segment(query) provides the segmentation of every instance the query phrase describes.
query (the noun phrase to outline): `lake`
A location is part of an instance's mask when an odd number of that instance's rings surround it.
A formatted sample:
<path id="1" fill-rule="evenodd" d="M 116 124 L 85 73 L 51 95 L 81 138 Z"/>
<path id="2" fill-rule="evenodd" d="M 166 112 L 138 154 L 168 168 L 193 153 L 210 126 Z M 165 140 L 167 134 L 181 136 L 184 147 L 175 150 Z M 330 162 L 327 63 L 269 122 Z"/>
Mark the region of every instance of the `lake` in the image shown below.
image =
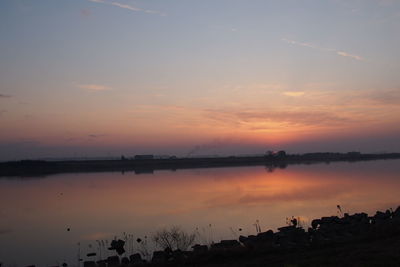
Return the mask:
<path id="1" fill-rule="evenodd" d="M 207 243 L 256 233 L 255 222 L 260 225 L 262 231 L 286 225 L 286 217 L 300 217 L 300 223 L 307 227 L 314 218 L 338 214 L 337 204 L 342 207 L 343 212 L 353 213 L 362 211 L 371 214 L 378 210 L 394 209 L 400 205 L 400 160 L 379 160 L 364 162 L 339 162 L 327 164 L 299 165 L 290 165 L 283 169 L 269 169 L 262 166 L 179 170 L 175 171 L 158 171 L 146 174 L 124 173 L 89 173 L 63 174 L 44 177 L 24 178 L 0 178 L 0 261 L 6 266 L 25 266 L 33 263 L 39 266 L 53 266 L 66 262 L 71 266 L 78 266 L 78 256 L 87 261 L 86 253 L 93 252 L 107 256 L 105 240 L 127 236 L 129 240 L 126 247 L 128 255 L 142 248 L 135 240 L 139 238 L 145 241 L 147 236 L 149 250 L 154 248 L 150 238 L 157 230 L 176 225 L 188 232 L 197 232 L 198 242 Z"/>

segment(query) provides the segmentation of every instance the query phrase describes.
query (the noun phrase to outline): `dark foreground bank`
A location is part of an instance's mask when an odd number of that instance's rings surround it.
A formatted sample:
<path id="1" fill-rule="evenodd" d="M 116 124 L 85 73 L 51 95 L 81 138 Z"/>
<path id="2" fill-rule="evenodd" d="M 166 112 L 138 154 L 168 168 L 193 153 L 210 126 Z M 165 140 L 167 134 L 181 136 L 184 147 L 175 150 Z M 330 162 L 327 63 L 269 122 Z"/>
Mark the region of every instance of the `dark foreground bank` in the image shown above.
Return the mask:
<path id="1" fill-rule="evenodd" d="M 242 236 L 237 240 L 223 240 L 210 246 L 195 244 L 190 251 L 172 250 L 168 248 L 162 251 L 155 251 L 150 261 L 143 260 L 140 254 L 134 254 L 127 257 L 124 253 L 124 240 L 114 240 L 111 244 L 111 250 L 115 250 L 116 256 L 111 256 L 104 260 L 96 261 L 87 260 L 83 262 L 83 267 L 95 267 L 162 266 L 250 266 L 383 266 L 400 266 L 400 207 L 395 210 L 389 210 L 382 212 L 378 211 L 375 215 L 369 216 L 365 213 L 358 213 L 351 215 L 324 217 L 312 221 L 311 227 L 306 230 L 299 226 L 296 220 L 292 220 L 290 225 L 279 228 L 276 233 L 271 230 L 248 236 Z M 64 266 L 68 266 L 65 262 Z"/>
<path id="2" fill-rule="evenodd" d="M 95 172 L 134 172 L 138 174 L 143 173 L 150 173 L 156 170 L 172 170 L 194 168 L 225 167 L 242 166 L 250 166 L 263 165 L 269 168 L 284 168 L 290 164 L 308 164 L 321 162 L 350 161 L 380 160 L 383 159 L 400 159 L 400 153 L 370 154 L 363 154 L 355 152 L 343 153 L 310 153 L 298 155 L 299 154 L 286 154 L 283 150 L 277 153 L 260 156 L 241 156 L 194 158 L 178 158 L 174 157 L 160 158 L 155 158 L 152 156 L 136 157 L 132 159 L 121 158 L 120 160 L 79 160 L 57 161 L 31 160 L 26 160 L 0 163 L 0 177 L 18 177 L 41 176 L 62 173 Z"/>

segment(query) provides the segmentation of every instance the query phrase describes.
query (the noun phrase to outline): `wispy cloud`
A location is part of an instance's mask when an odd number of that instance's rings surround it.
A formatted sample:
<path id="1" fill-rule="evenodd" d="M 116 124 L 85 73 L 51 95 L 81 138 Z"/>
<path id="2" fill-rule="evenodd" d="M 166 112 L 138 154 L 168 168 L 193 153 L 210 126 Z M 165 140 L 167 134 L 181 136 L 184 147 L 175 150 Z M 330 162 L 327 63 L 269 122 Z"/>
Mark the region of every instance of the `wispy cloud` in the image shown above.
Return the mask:
<path id="1" fill-rule="evenodd" d="M 0 98 L 9 98 L 12 96 L 4 94 L 0 94 Z"/>
<path id="2" fill-rule="evenodd" d="M 105 134 L 89 134 L 88 137 L 93 138 L 98 138 L 106 136 Z"/>
<path id="3" fill-rule="evenodd" d="M 78 87 L 82 89 L 90 90 L 94 91 L 98 91 L 111 90 L 112 88 L 108 86 L 96 84 L 79 84 Z"/>
<path id="4" fill-rule="evenodd" d="M 116 2 L 110 2 L 111 5 L 116 6 L 121 8 L 130 10 L 135 11 L 143 11 L 143 9 L 132 6 L 133 5 L 124 4 Z"/>
<path id="5" fill-rule="evenodd" d="M 351 54 L 341 51 L 336 51 L 337 55 L 345 57 L 347 57 L 357 60 L 362 61 L 365 60 L 361 57 L 356 55 Z"/>
<path id="6" fill-rule="evenodd" d="M 377 0 L 378 5 L 387 7 L 393 5 L 395 2 L 395 0 Z"/>
<path id="7" fill-rule="evenodd" d="M 303 42 L 299 42 L 297 41 L 284 38 L 281 40 L 290 44 L 295 45 L 306 47 L 313 49 L 319 50 L 320 51 L 324 51 L 334 53 L 339 56 L 346 57 L 356 60 L 360 61 L 364 61 L 365 60 L 363 57 L 353 54 L 335 49 L 329 48 L 320 47 L 316 45 L 309 43 Z"/>
<path id="8" fill-rule="evenodd" d="M 317 46 L 310 43 L 300 42 L 283 38 L 282 41 L 284 41 L 290 44 L 302 46 L 306 47 L 320 50 L 325 50 Z"/>
<path id="9" fill-rule="evenodd" d="M 98 0 L 87 0 L 94 3 L 97 3 L 106 4 L 110 5 L 124 9 L 125 9 L 136 12 L 142 12 L 150 14 L 156 14 L 160 15 L 165 16 L 166 14 L 162 12 L 154 10 L 140 8 L 132 5 L 130 4 L 125 4 L 118 2 L 114 1 Z"/>
<path id="10" fill-rule="evenodd" d="M 0 229 L 0 235 L 5 234 L 11 233 L 13 230 L 11 229 Z"/>
<path id="11" fill-rule="evenodd" d="M 384 90 L 375 90 L 367 92 L 359 96 L 361 97 L 358 98 L 369 100 L 376 103 L 384 105 L 392 105 L 399 106 L 400 104 L 400 88 L 396 88 L 398 89 Z"/>
<path id="12" fill-rule="evenodd" d="M 293 97 L 299 97 L 304 95 L 305 93 L 306 92 L 298 91 L 289 91 L 287 92 L 283 92 L 283 95 Z"/>
<path id="13" fill-rule="evenodd" d="M 353 121 L 349 119 L 329 112 L 307 111 L 289 111 L 267 110 L 263 110 L 251 109 L 243 111 L 239 110 L 213 109 L 209 109 L 204 112 L 205 117 L 221 123 L 232 125 L 236 127 L 256 127 L 260 130 L 272 129 L 276 127 L 276 124 L 284 125 L 293 127 L 298 126 L 330 127 L 333 126 L 347 125 Z"/>

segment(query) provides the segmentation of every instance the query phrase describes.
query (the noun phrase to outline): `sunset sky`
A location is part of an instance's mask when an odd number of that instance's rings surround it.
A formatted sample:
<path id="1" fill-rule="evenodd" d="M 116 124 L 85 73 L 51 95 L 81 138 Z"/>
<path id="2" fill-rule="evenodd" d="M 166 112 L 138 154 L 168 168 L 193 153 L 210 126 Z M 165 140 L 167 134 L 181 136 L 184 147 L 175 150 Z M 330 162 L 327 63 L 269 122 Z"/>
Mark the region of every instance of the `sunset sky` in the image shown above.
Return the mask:
<path id="1" fill-rule="evenodd" d="M 400 1 L 388 0 L 158 0 L 0 0 L 0 160 L 30 158 L 132 155 L 145 153 L 187 155 L 259 153 L 276 149 L 283 149 L 293 153 L 324 151 L 400 152 Z"/>

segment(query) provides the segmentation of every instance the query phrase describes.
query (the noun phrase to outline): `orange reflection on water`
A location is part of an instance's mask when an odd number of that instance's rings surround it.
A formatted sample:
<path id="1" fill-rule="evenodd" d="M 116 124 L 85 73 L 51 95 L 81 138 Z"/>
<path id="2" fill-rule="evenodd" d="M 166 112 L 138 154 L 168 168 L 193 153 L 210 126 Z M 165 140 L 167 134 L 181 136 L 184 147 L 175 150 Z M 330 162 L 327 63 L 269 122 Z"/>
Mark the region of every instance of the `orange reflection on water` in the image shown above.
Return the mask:
<path id="1" fill-rule="evenodd" d="M 394 208 L 400 204 L 400 198 L 397 193 L 400 183 L 398 176 L 400 167 L 397 161 L 374 161 L 374 162 L 322 164 L 308 166 L 304 165 L 291 165 L 285 169 L 276 169 L 272 172 L 264 167 L 253 167 L 162 171 L 151 174 L 136 175 L 132 173 L 66 174 L 39 179 L 21 180 L 0 180 L 0 208 L 2 219 L 0 223 L 0 230 L 9 230 L 0 235 L 0 247 L 3 243 L 12 244 L 10 249 L 23 248 L 21 253 L 28 259 L 52 254 L 56 260 L 68 254 L 74 255 L 76 242 L 81 241 L 85 244 L 97 239 L 111 239 L 114 235 L 121 236 L 122 232 L 133 233 L 137 236 L 149 235 L 160 227 L 179 225 L 190 232 L 197 228 L 206 233 L 205 229 L 212 224 L 212 239 L 216 241 L 223 238 L 236 238 L 238 234 L 255 234 L 254 222 L 258 219 L 263 230 L 272 229 L 285 225 L 286 217 L 300 216 L 304 224 L 308 224 L 310 219 L 337 214 L 336 204 L 342 205 L 344 212 L 353 213 L 363 211 L 371 213 L 379 209 Z M 0 258 L 9 257 L 10 250 L 6 249 L 0 252 Z M 244 229 L 239 233 L 238 228 Z M 65 230 L 71 228 L 70 232 Z"/>

